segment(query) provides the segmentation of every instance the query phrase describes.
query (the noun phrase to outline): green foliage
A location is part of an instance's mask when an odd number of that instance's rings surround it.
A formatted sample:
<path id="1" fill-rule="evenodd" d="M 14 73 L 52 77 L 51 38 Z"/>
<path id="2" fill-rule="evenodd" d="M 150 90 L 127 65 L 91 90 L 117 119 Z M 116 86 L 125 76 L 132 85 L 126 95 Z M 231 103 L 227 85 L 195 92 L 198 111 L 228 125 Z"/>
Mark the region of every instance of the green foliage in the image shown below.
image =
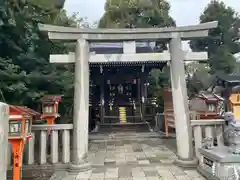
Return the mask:
<path id="1" fill-rule="evenodd" d="M 222 2 L 216 0 L 212 0 L 206 8 L 203 13 L 200 17 L 200 22 L 202 23 L 217 20 L 219 23 L 218 27 L 212 30 L 210 30 L 209 37 L 199 40 L 193 40 L 190 44 L 193 51 L 207 51 L 209 55 L 210 59 L 209 64 L 211 69 L 211 73 L 213 74 L 221 72 L 225 73 L 229 73 L 233 72 L 235 64 L 234 58 L 230 55 L 240 51 L 240 47 L 238 41 L 237 43 L 238 38 L 235 33 L 230 30 L 234 22 L 238 20 L 237 14 L 232 8 L 228 7 Z"/>
<path id="2" fill-rule="evenodd" d="M 227 45 L 222 45 L 217 48 L 216 52 L 210 56 L 209 61 L 210 65 L 211 63 L 211 68 L 210 73 L 213 74 L 228 74 L 233 73 L 234 70 L 236 65 L 236 60 L 233 55 L 230 51 Z"/>
<path id="3" fill-rule="evenodd" d="M 169 3 L 163 0 L 107 0 L 105 4 L 105 12 L 101 19 L 100 18 L 99 27 L 118 28 L 124 28 L 129 27 L 132 25 L 139 28 L 156 27 L 174 26 L 175 24 L 174 20 L 169 16 L 170 7 Z"/>
<path id="4" fill-rule="evenodd" d="M 170 76 L 170 68 L 167 66 L 165 66 L 162 70 L 162 71 L 159 69 L 155 69 L 150 72 L 149 80 L 150 84 L 150 92 L 149 90 L 150 96 L 155 96 L 155 97 L 159 95 L 159 90 L 163 87 L 169 87 L 170 85 L 169 74 Z"/>
<path id="5" fill-rule="evenodd" d="M 37 24 L 40 23 L 60 25 L 62 26 L 87 27 L 91 26 L 83 18 L 79 18 L 78 14 L 68 17 L 65 11 L 60 8 L 55 6 L 57 1 L 39 0 L 2 0 L 0 3 L 0 94 L 0 100 L 11 104 L 26 105 L 36 109 L 39 102 L 37 100 L 44 94 L 64 94 L 64 101 L 61 107 L 61 114 L 67 114 L 72 111 L 73 91 L 73 65 L 58 65 L 49 63 L 49 54 L 54 53 L 64 53 L 74 50 L 74 45 L 61 43 L 57 41 L 53 42 L 49 41 L 46 34 L 39 31 Z M 231 8 L 227 7 L 224 3 L 214 0 L 208 6 L 204 11 L 200 18 L 201 23 L 217 20 L 219 21 L 218 28 L 210 31 L 209 37 L 204 39 L 191 41 L 190 45 L 193 51 L 208 51 L 210 72 L 208 67 L 200 65 L 188 65 L 187 69 L 188 79 L 188 84 L 190 96 L 201 89 L 205 89 L 211 79 L 209 72 L 212 74 L 221 73 L 232 73 L 235 65 L 235 60 L 232 54 L 240 51 L 239 40 L 235 31 L 229 31 L 234 22 L 239 22 L 239 17 L 236 16 L 236 12 Z M 102 28 L 141 28 L 158 27 L 175 26 L 175 21 L 169 16 L 170 4 L 164 0 L 107 0 L 105 4 L 105 12 L 99 22 L 98 26 Z M 164 67 L 163 71 L 155 70 L 150 73 L 150 95 L 160 97 L 159 92 L 162 84 L 169 85 L 169 67 Z M 161 51 L 166 49 L 166 42 L 160 41 L 157 44 L 156 50 Z"/>
<path id="6" fill-rule="evenodd" d="M 163 0 L 107 0 L 105 4 L 105 13 L 101 18 L 98 26 L 101 28 L 142 28 L 161 27 L 165 27 L 176 26 L 175 22 L 172 17 L 170 17 L 169 13 L 170 9 L 170 5 L 167 1 Z M 149 88 L 150 96 L 156 96 L 160 98 L 159 92 L 160 87 L 162 83 L 168 84 L 169 78 L 169 72 L 167 71 L 154 70 L 150 74 L 149 78 L 150 84 Z M 166 42 L 162 41 L 158 41 L 160 42 L 156 42 L 156 47 L 157 51 L 162 51 L 167 49 Z"/>
<path id="7" fill-rule="evenodd" d="M 170 81 L 169 77 L 170 73 L 170 67 L 168 66 L 164 66 L 162 70 L 162 71 L 159 69 L 153 69 L 150 73 L 149 77 L 148 78 L 149 83 L 148 94 L 149 97 L 155 97 L 157 98 L 158 110 L 160 112 L 164 111 L 163 110 L 164 104 L 163 100 L 163 96 L 162 92 L 163 87 L 170 87 Z"/>
<path id="8" fill-rule="evenodd" d="M 4 1 L 0 3 L 0 78 L 0 101 L 4 101 L 10 104 L 25 105 L 37 109 L 40 97 L 45 94 L 61 94 L 65 95 L 63 104 L 61 106 L 61 114 L 63 115 L 71 108 L 73 99 L 73 65 L 58 65 L 49 63 L 49 54 L 54 53 L 62 53 L 67 52 L 72 48 L 67 44 L 49 41 L 46 34 L 40 32 L 38 28 L 38 23 L 54 24 L 68 26 L 79 26 L 83 24 L 83 19 L 79 18 L 76 14 L 71 17 L 67 16 L 65 11 L 60 9 L 55 9 L 45 8 L 36 4 L 26 3 L 27 4 L 21 3 L 24 1 Z"/>
<path id="9" fill-rule="evenodd" d="M 34 4 L 36 6 L 47 9 L 59 9 L 63 8 L 65 1 L 66 0 L 21 0 L 27 2 L 27 3 Z"/>
<path id="10" fill-rule="evenodd" d="M 186 64 L 185 69 L 186 69 L 187 81 L 188 95 L 190 98 L 194 96 L 199 93 L 199 91 L 207 89 L 210 85 L 212 80 L 212 76 L 209 73 L 209 67 L 205 64 L 200 63 L 196 62 L 191 62 L 193 63 Z"/>

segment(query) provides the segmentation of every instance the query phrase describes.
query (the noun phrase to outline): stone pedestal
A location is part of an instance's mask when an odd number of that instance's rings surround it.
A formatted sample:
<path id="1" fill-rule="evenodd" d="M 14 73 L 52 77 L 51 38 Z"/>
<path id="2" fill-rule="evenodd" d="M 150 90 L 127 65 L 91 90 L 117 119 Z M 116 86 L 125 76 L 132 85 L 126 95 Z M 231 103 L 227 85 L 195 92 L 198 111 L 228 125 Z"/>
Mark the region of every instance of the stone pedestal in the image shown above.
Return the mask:
<path id="1" fill-rule="evenodd" d="M 227 147 L 220 147 L 222 148 L 216 147 L 211 148 L 213 149 L 204 149 L 200 148 L 199 150 L 201 157 L 198 168 L 199 172 L 208 179 L 224 180 L 229 179 L 234 180 L 238 180 L 240 177 L 240 156 L 235 154 L 231 154 L 229 151 L 229 147 L 225 146 Z"/>

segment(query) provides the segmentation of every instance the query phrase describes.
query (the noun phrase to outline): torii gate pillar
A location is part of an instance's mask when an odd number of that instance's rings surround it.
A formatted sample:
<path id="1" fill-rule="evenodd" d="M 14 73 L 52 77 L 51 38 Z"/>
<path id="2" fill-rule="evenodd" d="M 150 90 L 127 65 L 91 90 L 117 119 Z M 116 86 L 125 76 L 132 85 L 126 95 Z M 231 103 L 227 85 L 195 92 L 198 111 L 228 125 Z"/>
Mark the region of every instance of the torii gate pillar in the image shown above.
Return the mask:
<path id="1" fill-rule="evenodd" d="M 91 168 L 89 164 L 85 160 L 88 150 L 88 136 L 89 102 L 89 42 L 84 39 L 78 39 L 76 46 L 75 64 L 74 97 L 74 106 L 73 129 L 73 159 L 70 166 L 69 171 L 72 172 L 79 172 L 79 170 L 84 171 Z"/>
<path id="2" fill-rule="evenodd" d="M 179 33 L 176 33 L 176 36 L 170 40 L 169 44 L 171 60 L 170 63 L 171 83 L 172 89 L 173 103 L 175 123 L 176 136 L 178 159 L 174 162 L 178 165 L 187 167 L 196 166 L 197 162 L 198 162 L 196 158 L 195 159 L 193 155 L 192 136 L 192 132 L 189 117 L 189 112 L 187 94 L 186 81 L 184 65 L 184 59 L 181 40 Z"/>

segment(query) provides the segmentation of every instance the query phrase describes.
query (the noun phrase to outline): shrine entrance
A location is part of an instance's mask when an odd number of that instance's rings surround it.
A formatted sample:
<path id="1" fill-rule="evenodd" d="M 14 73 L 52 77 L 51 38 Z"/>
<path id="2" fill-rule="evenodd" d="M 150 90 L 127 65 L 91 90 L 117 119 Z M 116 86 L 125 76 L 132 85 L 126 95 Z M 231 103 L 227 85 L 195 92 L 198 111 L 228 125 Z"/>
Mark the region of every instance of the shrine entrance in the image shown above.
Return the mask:
<path id="1" fill-rule="evenodd" d="M 126 107 L 131 106 L 130 110 L 140 102 L 139 108 L 140 112 L 135 111 L 135 118 L 140 114 L 140 120 L 144 120 L 144 113 L 143 111 L 146 101 L 144 89 L 145 65 L 167 63 L 170 67 L 170 71 L 172 91 L 174 115 L 178 158 L 175 162 L 181 166 L 190 167 L 197 164 L 197 160 L 193 157 L 192 136 L 192 131 L 189 119 L 189 112 L 184 65 L 184 61 L 199 61 L 208 59 L 206 52 L 184 52 L 182 49 L 182 40 L 187 40 L 204 37 L 208 36 L 209 29 L 217 27 L 218 22 L 208 22 L 196 26 L 176 27 L 153 28 L 115 29 L 84 29 L 54 26 L 50 25 L 40 25 L 40 30 L 47 32 L 50 39 L 55 40 L 65 40 L 76 41 L 76 49 L 75 53 L 60 55 L 50 55 L 50 62 L 55 63 L 75 63 L 74 100 L 73 135 L 73 161 L 70 168 L 72 170 L 88 166 L 83 159 L 88 151 L 88 141 L 89 105 L 98 107 L 101 120 L 101 124 L 105 122 L 105 114 L 111 117 L 117 117 L 114 123 L 127 121 L 127 114 Z M 149 51 L 142 53 L 136 51 L 138 42 L 144 42 L 148 43 L 162 41 L 169 45 L 169 51 L 163 52 L 159 52 Z M 122 49 L 116 53 L 109 51 L 99 53 L 91 50 L 92 46 L 95 42 L 99 43 L 122 42 Z M 130 68 L 130 64 L 135 64 L 140 65 L 131 78 L 126 78 L 122 75 L 128 75 L 132 73 L 108 73 L 112 70 L 122 72 L 125 67 L 120 67 L 123 65 Z M 100 98 L 90 98 L 95 91 L 90 90 L 95 86 L 98 90 Z M 138 78 L 140 78 L 141 90 L 133 91 L 134 88 L 139 87 Z M 105 68 L 114 65 L 122 64 L 117 68 Z M 115 116 L 110 115 L 114 112 L 113 108 L 115 108 Z M 98 69 L 94 71 L 91 67 Z M 134 83 L 128 81 L 133 79 Z M 104 110 L 107 106 L 108 110 Z"/>
<path id="2" fill-rule="evenodd" d="M 154 119 L 154 115 L 150 116 L 146 112 L 146 108 L 151 109 L 151 112 L 154 112 L 156 108 L 156 103 L 150 100 L 148 96 L 148 83 L 147 78 L 150 71 L 154 68 L 160 68 L 165 65 L 162 63 L 133 63 L 129 64 L 121 63 L 120 64 L 100 65 L 93 67 L 90 66 L 91 73 L 90 78 L 90 99 L 91 104 L 90 108 L 93 108 L 93 111 L 98 113 L 98 121 L 102 124 L 116 124 L 120 123 L 124 124 L 129 123 L 143 123 Z"/>
<path id="3" fill-rule="evenodd" d="M 114 66 L 116 67 L 107 68 L 107 71 L 105 81 L 104 95 L 105 99 L 104 112 L 103 117 L 101 117 L 101 123 L 126 123 L 130 122 L 134 123 L 142 120 L 141 112 L 140 107 L 141 109 L 141 101 L 138 97 L 142 95 L 139 87 L 141 82 L 136 80 L 139 78 L 137 73 L 133 71 L 131 72 L 134 68 L 130 68 L 122 66 Z"/>

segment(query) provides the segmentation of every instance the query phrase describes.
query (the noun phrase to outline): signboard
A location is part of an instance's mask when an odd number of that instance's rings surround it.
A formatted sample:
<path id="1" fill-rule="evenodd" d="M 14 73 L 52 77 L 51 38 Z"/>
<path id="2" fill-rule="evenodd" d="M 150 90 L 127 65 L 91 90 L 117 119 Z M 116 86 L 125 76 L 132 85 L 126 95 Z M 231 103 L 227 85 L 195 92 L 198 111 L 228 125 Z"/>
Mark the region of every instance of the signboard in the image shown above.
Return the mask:
<path id="1" fill-rule="evenodd" d="M 213 167 L 213 161 L 205 157 L 203 157 L 203 164 L 206 165 L 211 168 Z"/>

